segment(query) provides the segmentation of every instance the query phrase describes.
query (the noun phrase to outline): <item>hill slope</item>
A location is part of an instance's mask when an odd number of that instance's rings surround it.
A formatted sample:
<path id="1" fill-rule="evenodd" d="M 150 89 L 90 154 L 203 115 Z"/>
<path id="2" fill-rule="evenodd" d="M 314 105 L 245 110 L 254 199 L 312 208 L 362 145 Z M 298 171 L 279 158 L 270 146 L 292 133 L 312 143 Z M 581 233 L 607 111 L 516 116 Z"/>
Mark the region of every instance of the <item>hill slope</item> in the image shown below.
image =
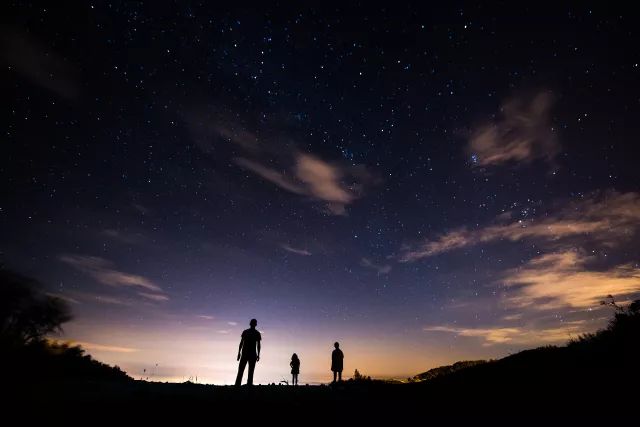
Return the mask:
<path id="1" fill-rule="evenodd" d="M 601 389 L 623 387 L 629 384 L 637 384 L 640 377 L 640 318 L 640 299 L 626 308 L 617 307 L 614 317 L 606 328 L 595 333 L 585 335 L 561 347 L 550 346 L 527 350 L 496 360 L 486 362 L 480 361 L 462 362 L 449 366 L 437 368 L 416 376 L 416 380 L 424 380 L 420 385 L 441 390 L 457 390 L 467 393 L 495 393 L 500 396 L 510 392 L 533 393 L 543 392 L 547 393 L 552 389 L 562 389 L 568 392 L 581 392 L 585 389 Z"/>

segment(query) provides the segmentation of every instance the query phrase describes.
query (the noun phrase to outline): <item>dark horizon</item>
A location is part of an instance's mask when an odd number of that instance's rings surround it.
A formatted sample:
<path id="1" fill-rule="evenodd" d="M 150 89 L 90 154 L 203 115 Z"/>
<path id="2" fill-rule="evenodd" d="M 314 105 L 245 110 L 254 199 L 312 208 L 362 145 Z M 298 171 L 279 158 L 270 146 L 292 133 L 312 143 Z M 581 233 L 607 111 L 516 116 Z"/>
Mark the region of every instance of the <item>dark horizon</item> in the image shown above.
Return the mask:
<path id="1" fill-rule="evenodd" d="M 122 367 L 131 377 L 181 381 L 196 376 L 204 382 L 231 385 L 235 379 L 238 339 L 252 317 L 258 319 L 264 350 L 255 372 L 255 383 L 273 383 L 289 377 L 289 360 L 294 352 L 301 358 L 300 384 L 329 381 L 332 345 L 338 340 L 345 354 L 345 379 L 356 370 L 374 377 L 404 378 L 461 360 L 496 358 L 527 348 L 559 343 L 605 326 L 612 311 L 599 303 L 610 294 L 623 304 L 640 296 L 640 177 L 635 136 L 640 133 L 640 39 L 632 10 L 595 3 L 557 3 L 553 8 L 504 4 L 465 7 L 412 5 L 377 8 L 364 4 L 330 7 L 215 7 L 210 5 L 124 2 L 65 4 L 13 1 L 3 6 L 0 54 L 7 111 L 3 116 L 0 218 L 0 264 L 42 281 L 48 293 L 67 300 L 76 316 L 59 339 L 80 343 L 99 360 Z"/>

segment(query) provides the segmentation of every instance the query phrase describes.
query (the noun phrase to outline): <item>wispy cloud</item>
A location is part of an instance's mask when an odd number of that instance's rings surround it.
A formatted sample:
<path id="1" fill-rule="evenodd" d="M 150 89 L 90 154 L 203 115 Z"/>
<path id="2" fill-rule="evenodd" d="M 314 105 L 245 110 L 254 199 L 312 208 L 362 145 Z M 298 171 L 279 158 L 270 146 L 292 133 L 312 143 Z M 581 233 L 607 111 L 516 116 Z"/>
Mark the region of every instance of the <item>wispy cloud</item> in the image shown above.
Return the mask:
<path id="1" fill-rule="evenodd" d="M 605 299 L 607 295 L 623 298 L 640 293 L 640 269 L 629 264 L 615 266 L 605 270 L 594 271 L 587 268 L 590 257 L 585 256 L 576 251 L 565 251 L 543 255 L 533 259 L 522 267 L 507 271 L 502 280 L 510 289 L 505 298 L 505 304 L 509 307 L 522 309 L 541 310 L 560 309 L 564 308 L 581 309 L 597 307 L 601 301 Z"/>
<path id="2" fill-rule="evenodd" d="M 442 253 L 476 244 L 480 241 L 478 234 L 482 232 L 475 232 L 471 231 L 466 228 L 461 228 L 444 234 L 433 240 L 426 240 L 415 247 L 406 246 L 403 251 L 400 257 L 400 262 L 410 262 Z"/>
<path id="3" fill-rule="evenodd" d="M 131 208 L 138 213 L 144 215 L 148 215 L 152 213 L 152 210 L 148 207 L 138 202 L 132 202 L 131 204 Z"/>
<path id="4" fill-rule="evenodd" d="M 77 67 L 63 57 L 21 30 L 9 29 L 0 33 L 0 53 L 9 64 L 9 69 L 18 72 L 36 84 L 55 93 L 60 96 L 69 99 L 77 98 L 80 92 L 79 86 L 76 80 L 79 73 Z"/>
<path id="5" fill-rule="evenodd" d="M 198 315 L 197 317 L 204 320 L 214 320 L 214 316 L 206 315 Z"/>
<path id="6" fill-rule="evenodd" d="M 256 161 L 241 157 L 235 159 L 235 163 L 283 189 L 295 194 L 306 196 L 314 200 L 323 202 L 327 212 L 336 215 L 346 215 L 346 207 L 362 196 L 362 191 L 365 186 L 373 182 L 371 175 L 363 168 L 347 167 L 327 162 L 313 155 L 295 152 L 293 165 L 279 170 L 274 169 Z"/>
<path id="7" fill-rule="evenodd" d="M 483 346 L 489 346 L 502 344 L 525 345 L 535 345 L 565 342 L 569 339 L 585 332 L 585 326 L 583 321 L 576 321 L 574 322 L 569 322 L 560 327 L 536 329 L 537 328 L 513 327 L 496 327 L 470 328 L 450 326 L 429 326 L 422 329 L 427 332 L 441 332 L 454 334 L 460 336 L 478 338 L 483 341 Z"/>
<path id="8" fill-rule="evenodd" d="M 186 114 L 184 118 L 195 142 L 204 152 L 220 154 L 220 148 L 226 147 L 225 152 L 230 154 L 235 164 L 286 191 L 321 203 L 326 213 L 343 216 L 347 214 L 347 207 L 363 196 L 365 189 L 376 182 L 372 174 L 362 165 L 352 165 L 328 161 L 299 149 L 291 139 L 290 132 L 285 123 L 261 123 L 262 132 L 253 132 L 244 124 L 252 120 L 240 120 L 238 116 L 231 116 L 225 111 L 210 106 L 203 108 L 197 108 Z"/>
<path id="9" fill-rule="evenodd" d="M 640 295 L 640 269 L 637 265 L 625 264 L 597 269 L 593 268 L 597 260 L 576 250 L 565 250 L 535 257 L 521 267 L 507 270 L 491 285 L 499 287 L 498 305 L 510 313 L 483 327 L 453 325 L 449 324 L 428 326 L 423 329 L 428 332 L 442 332 L 481 339 L 485 346 L 501 344 L 536 345 L 564 342 L 573 336 L 592 331 L 595 324 L 600 325 L 607 317 L 594 317 L 594 313 L 601 308 L 600 302 L 610 295 L 620 302 L 633 300 Z M 468 302 L 466 310 L 474 309 L 474 302 Z"/>
<path id="10" fill-rule="evenodd" d="M 298 255 L 305 256 L 311 256 L 312 254 L 311 252 L 305 249 L 301 249 L 293 247 L 287 244 L 280 244 L 281 248 L 287 251 Z"/>
<path id="11" fill-rule="evenodd" d="M 334 213 L 339 214 L 343 213 L 344 206 L 352 202 L 356 196 L 352 190 L 345 187 L 341 182 L 345 173 L 343 169 L 335 165 L 332 165 L 313 156 L 306 154 L 299 154 L 296 159 L 295 172 L 297 177 L 308 186 L 309 194 L 320 200 L 324 200 L 330 204 L 329 206 L 340 206 Z"/>
<path id="12" fill-rule="evenodd" d="M 80 301 L 76 299 L 61 293 L 56 293 L 48 292 L 45 294 L 54 298 L 58 298 L 72 304 L 80 304 Z"/>
<path id="13" fill-rule="evenodd" d="M 99 303 L 117 305 L 128 306 L 132 305 L 132 302 L 130 301 L 123 300 L 123 299 L 110 296 L 100 295 L 91 295 L 90 298 L 94 301 Z"/>
<path id="14" fill-rule="evenodd" d="M 212 130 L 222 137 L 233 143 L 237 144 L 246 150 L 252 152 L 256 152 L 260 150 L 260 146 L 259 139 L 257 135 L 243 128 L 231 127 L 218 124 L 214 124 Z"/>
<path id="15" fill-rule="evenodd" d="M 563 208 L 548 214 L 539 219 L 535 218 L 504 223 L 504 217 L 496 218 L 495 224 L 474 230 L 463 227 L 425 241 L 417 245 L 404 247 L 399 259 L 402 262 L 410 262 L 458 249 L 499 240 L 518 241 L 526 239 L 536 239 L 551 242 L 555 242 L 574 237 L 596 241 L 604 245 L 613 246 L 623 241 L 627 241 L 637 233 L 640 228 L 640 195 L 636 193 L 622 193 L 610 192 L 570 203 Z"/>
<path id="16" fill-rule="evenodd" d="M 485 166 L 493 166 L 508 163 L 528 163 L 536 159 L 553 160 L 559 151 L 560 146 L 551 125 L 550 113 L 553 102 L 553 96 L 548 92 L 540 92 L 531 98 L 521 97 L 513 97 L 504 102 L 500 110 L 500 118 L 491 122 L 483 124 L 472 133 L 467 150 L 474 156 L 478 165 Z"/>
<path id="17" fill-rule="evenodd" d="M 49 295 L 61 298 L 73 304 L 92 303 L 109 304 L 114 305 L 129 306 L 133 304 L 132 300 L 127 300 L 111 296 L 87 292 L 71 291 L 70 295 L 58 293 L 50 293 Z"/>
<path id="18" fill-rule="evenodd" d="M 237 326 L 238 324 L 239 323 L 232 321 L 230 321 L 226 323 L 230 326 Z"/>
<path id="19" fill-rule="evenodd" d="M 376 271 L 378 275 L 385 275 L 389 273 L 392 269 L 392 266 L 388 264 L 377 264 L 373 262 L 369 259 L 363 257 L 361 260 L 360 265 L 364 267 L 372 269 Z"/>
<path id="20" fill-rule="evenodd" d="M 62 255 L 58 258 L 65 263 L 88 275 L 98 282 L 109 286 L 138 288 L 143 290 L 138 294 L 144 297 L 156 301 L 165 301 L 169 299 L 164 293 L 161 287 L 149 279 L 142 276 L 116 270 L 111 262 L 105 259 L 99 257 L 79 255 Z"/>
<path id="21" fill-rule="evenodd" d="M 629 301 L 640 295 L 640 269 L 636 263 L 613 262 L 617 257 L 604 258 L 588 254 L 582 247 L 592 243 L 619 252 L 640 233 L 640 196 L 636 193 L 607 192 L 584 198 L 561 206 L 533 219 L 513 220 L 502 214 L 491 225 L 474 230 L 462 228 L 423 242 L 415 247 L 406 247 L 399 260 L 407 262 L 471 246 L 502 240 L 510 241 L 533 240 L 538 248 L 548 252 L 533 258 L 516 268 L 511 268 L 498 273 L 496 281 L 487 285 L 499 290 L 494 301 L 483 300 L 481 305 L 473 301 L 467 301 L 468 309 L 482 310 L 488 304 L 495 304 L 506 311 L 504 316 L 483 327 L 451 324 L 429 326 L 424 329 L 430 332 L 442 332 L 480 339 L 486 345 L 508 344 L 519 345 L 536 345 L 566 341 L 570 336 L 592 331 L 595 325 L 601 325 L 606 317 L 594 318 L 593 313 L 600 308 L 600 301 L 612 294 L 617 301 Z M 568 317 L 576 320 L 567 321 Z"/>
<path id="22" fill-rule="evenodd" d="M 138 233 L 131 233 L 113 229 L 106 229 L 101 232 L 101 234 L 119 242 L 131 245 L 137 245 L 145 243 L 147 240 L 142 234 Z"/>
<path id="23" fill-rule="evenodd" d="M 519 320 L 523 318 L 523 313 L 515 313 L 517 314 L 512 314 L 503 316 L 502 319 L 502 320 L 509 321 L 514 321 Z"/>
<path id="24" fill-rule="evenodd" d="M 129 347 L 125 347 L 108 345 L 98 344 L 89 342 L 79 341 L 70 341 L 69 344 L 72 345 L 79 345 L 83 348 L 88 351 L 112 352 L 119 353 L 129 353 L 138 352 L 139 349 Z"/>
<path id="25" fill-rule="evenodd" d="M 235 162 L 243 168 L 253 172 L 263 178 L 290 192 L 301 195 L 306 195 L 307 191 L 303 186 L 295 182 L 295 180 L 284 173 L 265 166 L 255 161 L 244 158 L 236 158 Z"/>
<path id="26" fill-rule="evenodd" d="M 211 153 L 216 152 L 216 147 L 220 144 L 220 140 L 236 145 L 246 151 L 253 154 L 257 153 L 266 148 L 266 144 L 261 144 L 258 136 L 241 125 L 236 123 L 236 119 L 232 118 L 226 113 L 215 108 L 206 107 L 206 108 L 199 107 L 188 111 L 184 116 L 187 128 L 195 142 L 204 152 Z"/>
<path id="27" fill-rule="evenodd" d="M 161 302 L 166 301 L 170 300 L 168 299 L 170 298 L 163 294 L 156 293 L 138 292 L 138 295 L 151 300 Z"/>

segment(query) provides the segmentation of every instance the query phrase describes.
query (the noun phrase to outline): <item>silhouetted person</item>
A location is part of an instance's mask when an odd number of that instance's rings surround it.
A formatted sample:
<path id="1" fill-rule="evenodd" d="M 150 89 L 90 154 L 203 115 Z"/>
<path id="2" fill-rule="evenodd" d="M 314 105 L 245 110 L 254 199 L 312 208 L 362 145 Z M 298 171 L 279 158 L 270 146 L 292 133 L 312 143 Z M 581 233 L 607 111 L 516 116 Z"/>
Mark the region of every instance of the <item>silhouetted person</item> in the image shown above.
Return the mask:
<path id="1" fill-rule="evenodd" d="M 292 356 L 290 364 L 292 377 L 292 385 L 298 385 L 298 377 L 300 366 L 300 361 L 296 353 L 295 352 Z"/>
<path id="2" fill-rule="evenodd" d="M 338 381 L 342 380 L 341 376 L 343 369 L 343 361 L 344 357 L 343 353 L 339 348 L 339 343 L 335 341 L 334 346 L 335 348 L 332 353 L 332 360 L 331 369 L 333 372 L 333 383 L 337 382 L 336 381 L 336 376 L 338 377 Z"/>
<path id="3" fill-rule="evenodd" d="M 250 322 L 250 328 L 243 331 L 239 347 L 237 359 L 239 362 L 238 372 L 235 385 L 240 387 L 245 367 L 248 362 L 249 366 L 247 380 L 247 385 L 253 385 L 253 376 L 256 362 L 259 361 L 261 345 L 261 334 L 255 329 L 257 325 L 257 320 L 253 318 Z"/>

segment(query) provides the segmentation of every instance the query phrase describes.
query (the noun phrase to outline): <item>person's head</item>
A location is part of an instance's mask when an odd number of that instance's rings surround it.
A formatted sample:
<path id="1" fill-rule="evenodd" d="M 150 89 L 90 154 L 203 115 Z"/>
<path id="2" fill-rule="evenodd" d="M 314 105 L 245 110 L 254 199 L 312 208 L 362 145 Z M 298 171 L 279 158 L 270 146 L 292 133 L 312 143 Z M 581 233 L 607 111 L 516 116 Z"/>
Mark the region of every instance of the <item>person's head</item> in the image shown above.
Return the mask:
<path id="1" fill-rule="evenodd" d="M 250 327 L 253 328 L 255 328 L 257 325 L 257 320 L 255 319 L 251 319 L 250 323 Z"/>
<path id="2" fill-rule="evenodd" d="M 292 360 L 297 360 L 298 358 L 297 354 L 295 353 L 293 353 L 292 358 Z"/>
<path id="3" fill-rule="evenodd" d="M 340 343 L 336 342 L 335 341 L 334 346 L 337 350 L 339 348 L 339 344 Z"/>

